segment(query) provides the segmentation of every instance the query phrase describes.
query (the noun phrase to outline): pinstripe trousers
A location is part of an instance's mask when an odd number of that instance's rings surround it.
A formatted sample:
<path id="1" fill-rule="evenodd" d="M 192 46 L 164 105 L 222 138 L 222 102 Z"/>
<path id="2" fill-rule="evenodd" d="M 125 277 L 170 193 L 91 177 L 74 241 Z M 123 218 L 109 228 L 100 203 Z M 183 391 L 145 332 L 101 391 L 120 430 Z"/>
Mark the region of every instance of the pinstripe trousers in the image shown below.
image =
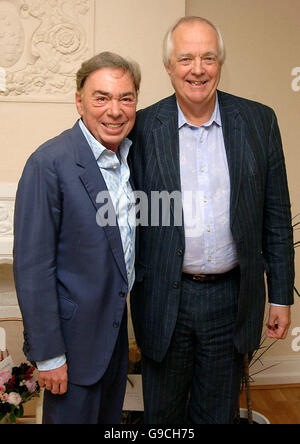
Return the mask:
<path id="1" fill-rule="evenodd" d="M 240 282 L 240 277 L 238 273 L 213 282 L 194 282 L 183 278 L 181 292 L 181 302 L 177 322 L 170 346 L 164 359 L 159 364 L 143 355 L 142 366 L 145 411 L 144 422 L 150 424 L 179 424 L 185 422 L 196 424 L 232 424 L 238 401 L 242 370 L 243 356 L 236 351 L 233 342 L 233 336 L 238 307 L 238 298 Z"/>

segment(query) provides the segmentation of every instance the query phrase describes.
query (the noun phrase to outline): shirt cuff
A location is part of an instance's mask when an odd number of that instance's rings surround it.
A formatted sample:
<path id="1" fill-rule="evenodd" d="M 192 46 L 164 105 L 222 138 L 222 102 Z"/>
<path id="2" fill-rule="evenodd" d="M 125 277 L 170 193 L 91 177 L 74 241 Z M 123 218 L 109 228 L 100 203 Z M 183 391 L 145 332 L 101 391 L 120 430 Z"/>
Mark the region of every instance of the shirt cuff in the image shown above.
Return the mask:
<path id="1" fill-rule="evenodd" d="M 270 303 L 270 306 L 287 307 L 289 307 L 289 305 L 284 305 L 278 304 Z"/>
<path id="2" fill-rule="evenodd" d="M 64 354 L 55 358 L 40 362 L 36 362 L 37 367 L 39 371 L 47 371 L 54 370 L 62 366 L 66 363 L 66 355 Z"/>

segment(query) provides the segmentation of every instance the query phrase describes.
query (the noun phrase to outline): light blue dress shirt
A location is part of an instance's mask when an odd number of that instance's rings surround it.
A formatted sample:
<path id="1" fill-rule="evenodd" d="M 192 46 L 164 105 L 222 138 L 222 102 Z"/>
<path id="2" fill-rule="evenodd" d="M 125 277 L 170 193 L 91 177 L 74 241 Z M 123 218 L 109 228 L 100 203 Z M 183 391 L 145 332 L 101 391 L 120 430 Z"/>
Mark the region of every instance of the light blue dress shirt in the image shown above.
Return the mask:
<path id="1" fill-rule="evenodd" d="M 189 124 L 186 119 L 178 103 L 178 117 L 180 160 L 181 182 L 182 191 L 186 246 L 183 267 L 183 271 L 190 274 L 206 273 L 205 274 L 223 273 L 232 269 L 238 264 L 237 252 L 230 228 L 230 180 L 219 106 L 218 97 L 216 98 L 215 108 L 210 120 L 199 127 Z M 270 304 L 270 306 L 287 307 L 284 305 Z"/>
<path id="2" fill-rule="evenodd" d="M 107 187 L 114 207 L 120 232 L 122 242 L 127 273 L 129 291 L 131 291 L 135 278 L 135 270 L 134 266 L 135 258 L 135 236 L 136 224 L 133 215 L 132 206 L 134 205 L 132 188 L 129 180 L 130 176 L 130 172 L 127 161 L 129 150 L 132 142 L 127 138 L 122 141 L 116 153 L 106 148 L 99 142 L 94 137 L 80 119 L 79 125 L 94 155 Z M 43 371 L 53 370 L 60 367 L 66 363 L 66 356 L 62 355 L 53 359 L 37 363 L 38 370 Z"/>
<path id="3" fill-rule="evenodd" d="M 103 177 L 113 203 L 121 236 L 127 273 L 129 291 L 131 291 L 135 278 L 135 271 L 134 267 L 135 257 L 135 233 L 136 225 L 132 209 L 134 205 L 134 196 L 130 181 L 130 171 L 128 166 L 127 159 L 132 142 L 126 138 L 122 141 L 116 153 L 106 148 L 99 142 L 93 136 L 80 119 L 79 124 L 91 148 Z"/>
<path id="4" fill-rule="evenodd" d="M 238 263 L 236 248 L 230 228 L 230 178 L 224 142 L 218 99 L 217 97 L 214 111 L 209 121 L 199 127 L 189 124 L 178 104 L 178 116 L 181 180 L 186 247 L 183 265 L 183 271 L 190 274 L 198 274 L 224 273 L 235 267 Z"/>

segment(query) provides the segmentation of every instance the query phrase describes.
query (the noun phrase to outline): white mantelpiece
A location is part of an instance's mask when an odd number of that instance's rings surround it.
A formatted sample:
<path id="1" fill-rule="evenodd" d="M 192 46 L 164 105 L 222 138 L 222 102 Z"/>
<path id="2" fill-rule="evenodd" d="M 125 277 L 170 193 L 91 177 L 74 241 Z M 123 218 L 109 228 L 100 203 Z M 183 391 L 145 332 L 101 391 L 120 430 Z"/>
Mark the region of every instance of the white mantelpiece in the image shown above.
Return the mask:
<path id="1" fill-rule="evenodd" d="M 12 264 L 13 260 L 13 223 L 14 205 L 17 186 L 16 184 L 0 184 L 0 264 Z"/>

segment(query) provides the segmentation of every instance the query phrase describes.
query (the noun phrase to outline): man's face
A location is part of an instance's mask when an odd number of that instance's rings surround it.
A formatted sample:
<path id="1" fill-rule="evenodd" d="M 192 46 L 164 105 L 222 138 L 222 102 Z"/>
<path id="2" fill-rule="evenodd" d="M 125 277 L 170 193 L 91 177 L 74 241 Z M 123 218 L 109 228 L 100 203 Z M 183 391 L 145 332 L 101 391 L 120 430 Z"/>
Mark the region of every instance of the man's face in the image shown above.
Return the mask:
<path id="1" fill-rule="evenodd" d="M 86 80 L 81 91 L 76 93 L 76 103 L 77 109 L 85 125 L 93 135 L 102 145 L 111 150 L 116 152 L 121 142 L 129 134 L 135 123 L 137 96 L 133 80 L 130 74 L 121 69 L 107 68 L 102 68 L 90 74 Z"/>
<path id="2" fill-rule="evenodd" d="M 170 63 L 166 68 L 176 93 L 177 99 L 182 109 L 189 108 L 198 105 L 210 105 L 214 104 L 217 87 L 219 83 L 221 71 L 221 64 L 218 57 L 219 51 L 217 36 L 213 28 L 205 23 L 193 22 L 179 25 L 173 33 L 173 51 L 171 56 Z"/>

